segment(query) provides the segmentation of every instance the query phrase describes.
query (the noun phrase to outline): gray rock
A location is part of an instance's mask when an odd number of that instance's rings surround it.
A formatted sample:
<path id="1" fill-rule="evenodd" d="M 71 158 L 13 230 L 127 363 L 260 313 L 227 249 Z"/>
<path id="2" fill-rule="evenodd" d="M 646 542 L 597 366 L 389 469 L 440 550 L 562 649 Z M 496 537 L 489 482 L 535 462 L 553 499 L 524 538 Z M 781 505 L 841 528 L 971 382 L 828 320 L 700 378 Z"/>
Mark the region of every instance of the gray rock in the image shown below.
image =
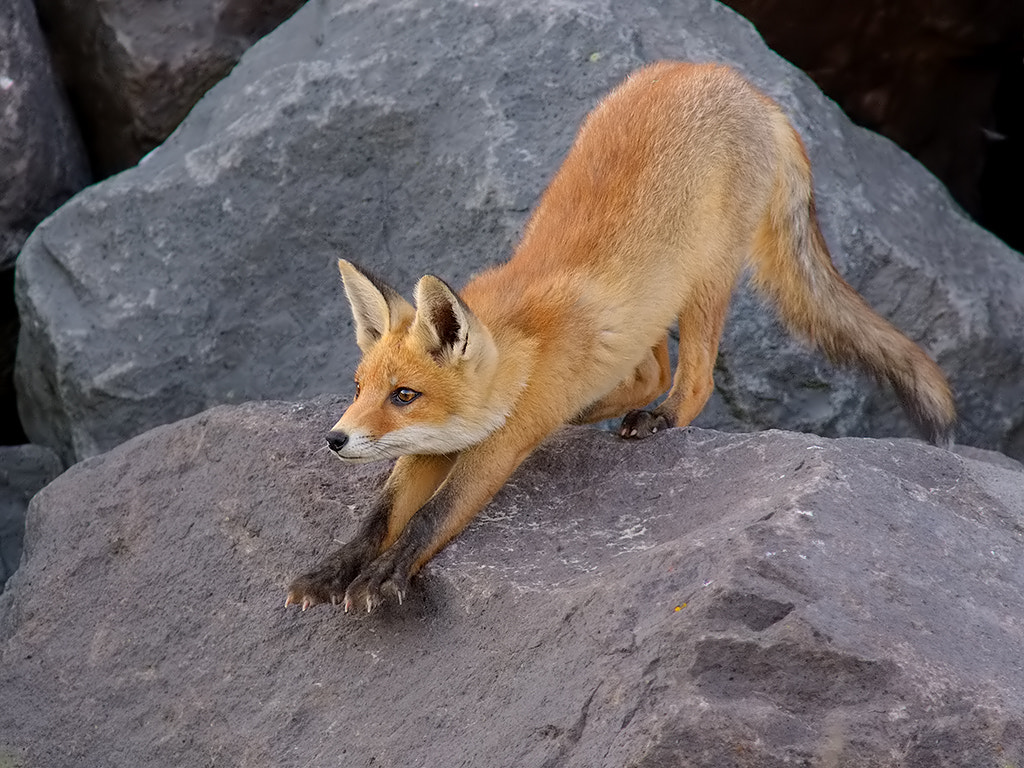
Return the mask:
<path id="1" fill-rule="evenodd" d="M 169 422 L 218 403 L 349 392 L 357 352 L 333 262 L 339 256 L 357 259 L 407 291 L 419 275 L 431 271 L 456 284 L 509 254 L 532 205 L 564 154 L 584 113 L 631 69 L 654 59 L 716 60 L 735 64 L 787 108 L 805 137 L 816 171 L 819 210 L 841 271 L 884 314 L 930 350 L 949 373 L 960 398 L 960 441 L 1024 456 L 1024 260 L 960 214 L 936 180 L 887 140 L 855 127 L 799 72 L 767 49 L 747 21 L 717 3 L 503 3 L 445 0 L 437 3 L 312 2 L 247 53 L 232 74 L 209 92 L 175 134 L 139 166 L 87 191 L 37 230 L 27 246 L 17 288 L 23 323 L 18 366 L 20 410 L 29 437 L 58 450 L 64 458 L 91 456 L 157 424 Z M 855 373 L 837 371 L 779 331 L 771 313 L 742 291 L 732 314 L 719 360 L 718 395 L 699 423 L 733 430 L 780 426 L 829 434 L 914 434 L 890 393 Z"/>
<path id="2" fill-rule="evenodd" d="M 1024 682 L 1019 618 L 1024 614 L 1024 475 L 907 440 L 831 439 L 776 431 L 739 435 L 694 429 L 669 431 L 637 444 L 592 430 L 569 429 L 555 436 L 525 464 L 473 525 L 424 570 L 405 604 L 358 616 L 322 606 L 305 613 L 282 607 L 289 578 L 352 533 L 382 470 L 379 466 L 343 467 L 320 446 L 341 402 L 221 407 L 149 433 L 70 469 L 32 500 L 24 562 L 0 600 L 0 756 L 26 765 L 521 766 L 780 766 L 967 768 L 1024 763 Z"/>
<path id="3" fill-rule="evenodd" d="M 31 0 L 6 0 L 0 7 L 0 270 L 10 269 L 25 240 L 36 224 L 89 182 L 88 163 L 68 106 L 54 76 L 49 56 Z"/>
<path id="4" fill-rule="evenodd" d="M 1024 471 L 1024 464 L 999 452 L 976 448 L 971 446 L 960 445 L 956 445 L 952 448 L 957 454 L 973 460 L 987 462 L 1007 469 L 1011 469 L 1017 471 Z"/>
<path id="5" fill-rule="evenodd" d="M 0 446 L 0 592 L 17 568 L 21 557 L 26 515 L 30 500 L 36 493 L 63 471 L 63 467 L 54 452 L 42 446 L 30 445 Z"/>
<path id="6" fill-rule="evenodd" d="M 206 90 L 229 72 L 246 48 L 291 15 L 304 0 L 176 0 L 172 4 L 161 0 L 36 0 L 40 15 L 44 19 L 60 73 L 74 98 L 97 172 L 105 176 L 135 164 L 147 152 L 166 138 Z"/>

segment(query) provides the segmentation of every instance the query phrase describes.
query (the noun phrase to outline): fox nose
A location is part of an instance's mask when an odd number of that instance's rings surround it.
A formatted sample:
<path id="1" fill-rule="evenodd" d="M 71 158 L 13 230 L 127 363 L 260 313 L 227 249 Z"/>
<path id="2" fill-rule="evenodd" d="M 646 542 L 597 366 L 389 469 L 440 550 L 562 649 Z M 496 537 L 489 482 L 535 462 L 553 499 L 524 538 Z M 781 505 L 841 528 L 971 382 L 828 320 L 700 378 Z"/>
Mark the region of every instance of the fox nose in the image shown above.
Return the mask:
<path id="1" fill-rule="evenodd" d="M 337 452 L 341 450 L 347 444 L 349 437 L 346 433 L 333 430 L 327 433 L 326 439 L 329 447 L 332 451 Z"/>

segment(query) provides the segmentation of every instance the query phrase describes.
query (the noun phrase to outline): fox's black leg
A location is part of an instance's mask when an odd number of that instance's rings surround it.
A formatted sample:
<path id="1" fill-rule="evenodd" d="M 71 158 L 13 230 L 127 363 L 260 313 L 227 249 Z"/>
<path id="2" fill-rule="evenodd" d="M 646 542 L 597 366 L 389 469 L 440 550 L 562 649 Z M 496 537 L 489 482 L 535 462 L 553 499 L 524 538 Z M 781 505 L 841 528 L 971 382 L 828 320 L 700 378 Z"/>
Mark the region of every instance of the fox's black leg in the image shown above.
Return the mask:
<path id="1" fill-rule="evenodd" d="M 451 492 L 442 491 L 424 506 L 409 522 L 396 541 L 365 567 L 348 586 L 344 596 L 344 604 L 346 612 L 352 609 L 370 611 L 385 598 L 396 599 L 399 603 L 403 601 L 414 573 L 474 516 L 471 512 L 464 522 L 459 521 L 455 508 L 458 502 Z"/>
<path id="2" fill-rule="evenodd" d="M 320 603 L 331 603 L 337 605 L 343 601 L 346 588 L 364 566 L 373 560 L 380 550 L 387 532 L 391 501 L 385 492 L 377 502 L 369 517 L 364 521 L 355 537 L 343 546 L 320 561 L 313 569 L 294 580 L 289 587 L 285 605 L 301 605 L 302 610 Z"/>
<path id="3" fill-rule="evenodd" d="M 555 426 L 532 419 L 527 423 L 510 419 L 503 430 L 493 433 L 490 437 L 460 454 L 447 478 L 438 490 L 408 522 L 394 543 L 363 569 L 348 587 L 345 597 L 346 609 L 371 610 L 387 598 L 403 600 L 411 577 L 470 522 L 484 507 L 522 461 Z"/>
<path id="4" fill-rule="evenodd" d="M 321 603 L 339 604 L 343 601 L 346 589 L 353 579 L 386 548 L 400 536 L 410 518 L 436 490 L 452 467 L 454 456 L 406 456 L 398 460 L 370 514 L 363 522 L 354 538 L 322 560 L 311 570 L 293 581 L 289 588 L 285 606 L 299 604 L 303 609 Z"/>

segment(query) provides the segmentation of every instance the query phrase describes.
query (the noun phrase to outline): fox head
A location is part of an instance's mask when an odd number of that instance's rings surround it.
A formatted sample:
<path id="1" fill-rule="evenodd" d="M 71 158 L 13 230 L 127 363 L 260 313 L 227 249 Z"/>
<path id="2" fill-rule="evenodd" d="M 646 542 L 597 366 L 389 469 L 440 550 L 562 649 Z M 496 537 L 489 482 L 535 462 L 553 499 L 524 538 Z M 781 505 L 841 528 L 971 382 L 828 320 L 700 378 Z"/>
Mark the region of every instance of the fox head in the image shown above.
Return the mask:
<path id="1" fill-rule="evenodd" d="M 328 446 L 344 462 L 364 462 L 410 454 L 444 454 L 460 451 L 484 439 L 504 422 L 504 414 L 491 403 L 488 396 L 497 366 L 498 351 L 488 330 L 449 286 L 433 275 L 422 276 L 415 289 L 415 308 L 391 287 L 345 260 L 338 260 L 344 288 L 353 312 L 357 344 L 363 355 L 355 373 L 356 398 L 327 435 Z"/>

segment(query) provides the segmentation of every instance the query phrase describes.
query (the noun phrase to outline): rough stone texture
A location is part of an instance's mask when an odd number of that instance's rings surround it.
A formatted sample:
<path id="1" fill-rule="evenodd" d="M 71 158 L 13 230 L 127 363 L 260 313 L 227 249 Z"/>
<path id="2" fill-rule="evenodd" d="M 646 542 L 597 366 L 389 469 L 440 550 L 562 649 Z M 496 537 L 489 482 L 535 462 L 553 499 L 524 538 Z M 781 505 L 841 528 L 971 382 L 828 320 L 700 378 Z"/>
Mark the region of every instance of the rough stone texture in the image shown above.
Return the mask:
<path id="1" fill-rule="evenodd" d="M 14 375 L 15 351 L 19 328 L 12 287 L 15 260 L 26 238 L 38 223 L 89 181 L 88 161 L 69 108 L 54 76 L 49 56 L 31 0 L 4 0 L 0 5 L 0 444 L 24 442 L 26 438 L 19 424 L 15 401 Z"/>
<path id="2" fill-rule="evenodd" d="M 5 0 L 0 6 L 0 271 L 10 269 L 23 243 L 36 224 L 89 181 L 88 167 L 83 147 L 67 105 L 54 77 L 49 56 L 31 0 Z"/>
<path id="3" fill-rule="evenodd" d="M 17 288 L 23 323 L 17 375 L 22 419 L 33 441 L 52 446 L 66 458 L 90 456 L 148 428 L 224 402 L 349 391 L 357 352 L 333 262 L 339 254 L 363 262 L 406 291 L 426 271 L 460 284 L 473 272 L 508 255 L 529 210 L 571 142 L 579 120 L 627 71 L 654 59 L 716 60 L 735 64 L 784 106 L 805 136 L 815 169 L 819 210 L 841 271 L 878 309 L 930 350 L 952 377 L 962 411 L 961 441 L 1024 456 L 1024 260 L 961 215 L 936 180 L 890 142 L 852 125 L 803 74 L 768 50 L 747 21 L 716 3 L 505 3 L 446 0 L 436 3 L 313 2 L 250 50 L 229 77 L 212 89 L 171 138 L 137 167 L 90 189 L 37 230 L 26 247 Z M 721 351 L 717 397 L 698 423 L 732 430 L 779 426 L 828 434 L 914 434 L 891 394 L 854 373 L 838 372 L 777 329 L 772 314 L 744 292 L 736 302 Z"/>
<path id="4" fill-rule="evenodd" d="M 37 0 L 40 16 L 44 19 L 59 69 L 75 103 L 97 173 L 105 176 L 135 164 L 142 156 L 168 136 L 207 89 L 229 72 L 245 49 L 293 13 L 305 0 L 94 0 Z"/>
<path id="5" fill-rule="evenodd" d="M 0 592 L 18 566 L 21 557 L 25 518 L 30 499 L 42 488 L 62 472 L 63 468 L 57 456 L 50 449 L 33 445 L 0 446 Z"/>
<path id="6" fill-rule="evenodd" d="M 700 767 L 942 768 L 1021 765 L 1024 760 L 1024 474 L 905 440 L 826 439 L 776 431 L 744 435 L 673 429 L 639 444 L 592 430 L 570 429 L 557 435 L 523 466 L 472 527 L 425 569 L 405 604 L 354 617 L 324 605 L 305 613 L 282 607 L 288 579 L 352 532 L 382 469 L 377 465 L 344 468 L 319 446 L 341 403 L 228 405 L 152 432 L 74 467 L 36 496 L 31 507 L 24 562 L 0 600 L 0 761 L 47 766 L 227 765 Z"/>

